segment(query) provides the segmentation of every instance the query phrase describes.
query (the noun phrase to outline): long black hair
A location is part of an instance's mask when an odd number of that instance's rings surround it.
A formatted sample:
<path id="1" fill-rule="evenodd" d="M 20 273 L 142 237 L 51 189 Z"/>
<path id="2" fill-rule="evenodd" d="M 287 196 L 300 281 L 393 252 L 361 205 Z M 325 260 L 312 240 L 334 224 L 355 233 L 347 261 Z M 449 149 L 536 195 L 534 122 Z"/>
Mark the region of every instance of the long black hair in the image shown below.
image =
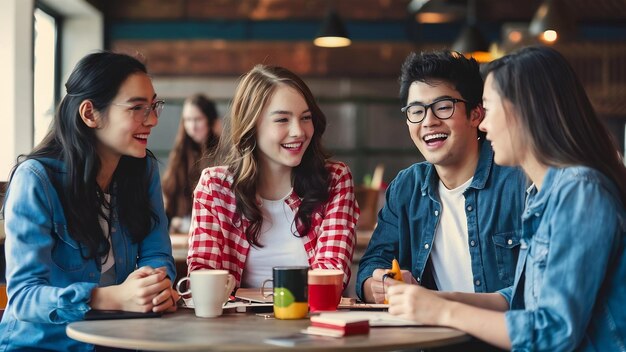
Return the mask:
<path id="1" fill-rule="evenodd" d="M 568 61 L 557 50 L 547 47 L 528 47 L 492 62 L 486 67 L 485 75 L 492 74 L 494 81 L 494 87 L 502 97 L 510 101 L 516 110 L 524 136 L 533 154 L 543 164 L 557 167 L 582 165 L 596 169 L 612 180 L 618 188 L 621 201 L 626 207 L 626 170 L 616 143 L 602 122 L 597 116 L 582 85 Z"/>
<path id="2" fill-rule="evenodd" d="M 33 159 L 40 161 L 45 167 L 63 206 L 69 233 L 72 238 L 86 247 L 86 253 L 81 250 L 81 254 L 85 259 L 105 256 L 109 251 L 110 245 L 99 223 L 99 216 L 111 221 L 102 211 L 103 205 L 108 206 L 103 193 L 96 181 L 101 165 L 100 159 L 97 153 L 97 138 L 94 130 L 83 122 L 79 113 L 79 107 L 84 100 L 91 101 L 95 110 L 103 112 L 103 120 L 107 118 L 105 112 L 128 77 L 137 73 L 147 73 L 146 67 L 138 60 L 128 55 L 106 52 L 97 52 L 86 56 L 78 62 L 65 85 L 67 93 L 59 105 L 50 130 L 39 145 L 29 154 L 19 156 L 17 165 L 12 170 L 10 180 L 18 166 L 26 160 Z M 151 170 L 147 170 L 149 158 L 155 158 L 149 150 L 146 158 L 137 158 L 122 156 L 114 173 L 111 186 L 115 196 L 115 204 L 120 223 L 125 226 L 132 241 L 137 243 L 147 236 L 151 229 L 159 221 L 156 213 L 150 206 L 148 190 Z M 55 167 L 45 159 L 59 160 L 65 164 L 65 171 Z"/>

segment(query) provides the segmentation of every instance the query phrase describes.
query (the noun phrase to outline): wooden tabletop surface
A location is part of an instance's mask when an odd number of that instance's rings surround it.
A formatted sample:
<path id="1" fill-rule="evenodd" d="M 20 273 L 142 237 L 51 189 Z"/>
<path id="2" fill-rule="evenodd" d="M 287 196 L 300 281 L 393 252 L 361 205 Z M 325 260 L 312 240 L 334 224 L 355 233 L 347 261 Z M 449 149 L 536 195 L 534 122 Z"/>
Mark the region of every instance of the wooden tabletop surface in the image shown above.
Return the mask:
<path id="1" fill-rule="evenodd" d="M 293 320 L 268 319 L 251 313 L 228 313 L 216 318 L 197 318 L 191 309 L 181 308 L 177 313 L 165 315 L 161 318 L 88 321 L 75 322 L 68 325 L 66 332 L 71 338 L 88 343 L 111 347 L 160 351 L 268 351 L 287 348 L 265 343 L 265 339 L 296 334 L 310 324 L 309 319 Z M 462 332 L 453 329 L 438 327 L 385 327 L 383 328 L 371 328 L 369 335 L 358 335 L 342 338 L 334 338 L 316 337 L 315 341 L 297 345 L 291 348 L 300 351 L 310 350 L 314 351 L 329 350 L 358 351 L 412 349 L 430 348 L 460 343 L 469 340 L 469 336 Z"/>

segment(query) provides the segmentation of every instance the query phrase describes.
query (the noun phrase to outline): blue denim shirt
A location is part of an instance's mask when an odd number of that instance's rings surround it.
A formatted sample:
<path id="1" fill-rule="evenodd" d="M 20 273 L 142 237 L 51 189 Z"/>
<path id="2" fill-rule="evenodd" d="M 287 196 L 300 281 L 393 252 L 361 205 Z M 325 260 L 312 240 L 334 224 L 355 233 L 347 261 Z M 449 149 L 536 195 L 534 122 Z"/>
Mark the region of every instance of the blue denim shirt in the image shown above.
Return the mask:
<path id="1" fill-rule="evenodd" d="M 626 213 L 619 199 L 614 184 L 598 171 L 585 167 L 568 167 L 563 169 L 550 168 L 544 178 L 542 189 L 538 193 L 534 186 L 530 188 L 526 208 L 523 215 L 523 229 L 522 242 L 514 286 L 500 291 L 510 303 L 510 310 L 504 315 L 513 351 L 626 351 L 626 239 Z"/>
<path id="2" fill-rule="evenodd" d="M 492 292 L 511 285 L 513 281 L 518 252 L 521 227 L 521 220 L 527 183 L 526 177 L 520 169 L 497 166 L 493 161 L 493 152 L 490 144 L 486 141 L 481 144 L 479 160 L 472 182 L 464 193 L 469 245 L 475 292 Z M 441 205 L 438 194 L 438 186 L 439 178 L 433 165 L 425 162 L 415 164 L 399 173 L 387 190 L 385 205 L 378 215 L 378 223 L 365 253 L 360 262 L 356 285 L 357 295 L 364 300 L 363 284 L 376 268 L 391 268 L 391 263 L 394 258 L 398 259 L 401 268 L 406 270 L 410 269 L 414 277 L 425 287 L 436 288 L 431 271 L 430 256 L 441 211 Z"/>
<path id="3" fill-rule="evenodd" d="M 8 305 L 0 324 L 0 351 L 17 349 L 32 350 L 42 349 L 64 351 L 93 351 L 94 346 L 78 342 L 67 337 L 65 330 L 67 323 L 83 319 L 84 315 L 90 308 L 89 303 L 92 290 L 98 286 L 101 274 L 98 259 L 85 260 L 81 256 L 78 243 L 68 234 L 66 218 L 57 193 L 42 163 L 35 160 L 27 160 L 18 167 L 13 177 L 6 197 L 5 214 Z M 158 170 L 155 162 L 150 159 L 148 163 L 150 171 L 149 192 L 151 205 L 161 221 L 141 243 L 132 243 L 124 227 L 120 226 L 114 204 L 115 194 L 112 195 L 112 212 L 111 237 L 115 258 L 116 284 L 120 284 L 138 267 L 144 266 L 159 267 L 165 266 L 170 280 L 175 279 L 175 267 L 163 204 Z M 50 172 L 55 178 L 63 172 L 63 163 L 48 159 L 43 160 L 61 172 Z"/>

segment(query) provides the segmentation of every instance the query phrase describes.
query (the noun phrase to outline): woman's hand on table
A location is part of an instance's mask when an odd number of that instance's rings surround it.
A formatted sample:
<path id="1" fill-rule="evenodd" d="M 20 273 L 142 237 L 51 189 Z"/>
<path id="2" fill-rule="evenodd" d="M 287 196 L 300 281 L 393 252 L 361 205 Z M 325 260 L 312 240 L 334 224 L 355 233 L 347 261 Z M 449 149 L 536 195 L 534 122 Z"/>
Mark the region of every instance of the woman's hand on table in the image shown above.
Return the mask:
<path id="1" fill-rule="evenodd" d="M 146 266 L 138 269 L 131 273 L 123 283 L 119 285 L 122 310 L 146 312 L 151 311 L 163 311 L 170 307 L 172 303 L 170 297 L 171 293 L 171 283 L 164 268 L 159 268 L 155 269 Z"/>
<path id="2" fill-rule="evenodd" d="M 177 310 L 177 306 L 176 302 L 178 302 L 180 295 L 172 288 L 172 284 L 167 274 L 164 279 L 168 284 L 168 288 L 167 288 L 162 291 L 152 300 L 153 308 L 152 310 L 155 312 L 174 312 Z M 166 273 L 166 267 L 156 268 L 154 272 L 159 271 Z"/>
<path id="3" fill-rule="evenodd" d="M 154 269 L 147 266 L 138 269 L 131 273 L 122 284 L 102 287 L 97 287 L 92 291 L 91 296 L 90 305 L 92 309 L 109 310 L 120 310 L 136 312 L 147 312 L 152 311 L 155 306 L 153 302 L 157 302 L 157 306 L 164 303 L 165 297 L 170 298 L 171 284 L 164 268 Z M 159 308 L 159 311 L 164 308 Z"/>

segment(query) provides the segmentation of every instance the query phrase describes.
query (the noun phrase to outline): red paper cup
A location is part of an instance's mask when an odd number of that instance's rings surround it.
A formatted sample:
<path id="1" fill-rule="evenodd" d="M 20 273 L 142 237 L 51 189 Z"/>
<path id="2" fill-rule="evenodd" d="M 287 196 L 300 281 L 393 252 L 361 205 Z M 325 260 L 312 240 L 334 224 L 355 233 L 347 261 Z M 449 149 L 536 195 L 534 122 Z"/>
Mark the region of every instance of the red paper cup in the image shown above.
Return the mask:
<path id="1" fill-rule="evenodd" d="M 308 291 L 309 307 L 311 312 L 330 311 L 335 311 L 340 302 L 343 289 L 343 271 L 335 269 L 313 269 L 308 272 Z"/>

